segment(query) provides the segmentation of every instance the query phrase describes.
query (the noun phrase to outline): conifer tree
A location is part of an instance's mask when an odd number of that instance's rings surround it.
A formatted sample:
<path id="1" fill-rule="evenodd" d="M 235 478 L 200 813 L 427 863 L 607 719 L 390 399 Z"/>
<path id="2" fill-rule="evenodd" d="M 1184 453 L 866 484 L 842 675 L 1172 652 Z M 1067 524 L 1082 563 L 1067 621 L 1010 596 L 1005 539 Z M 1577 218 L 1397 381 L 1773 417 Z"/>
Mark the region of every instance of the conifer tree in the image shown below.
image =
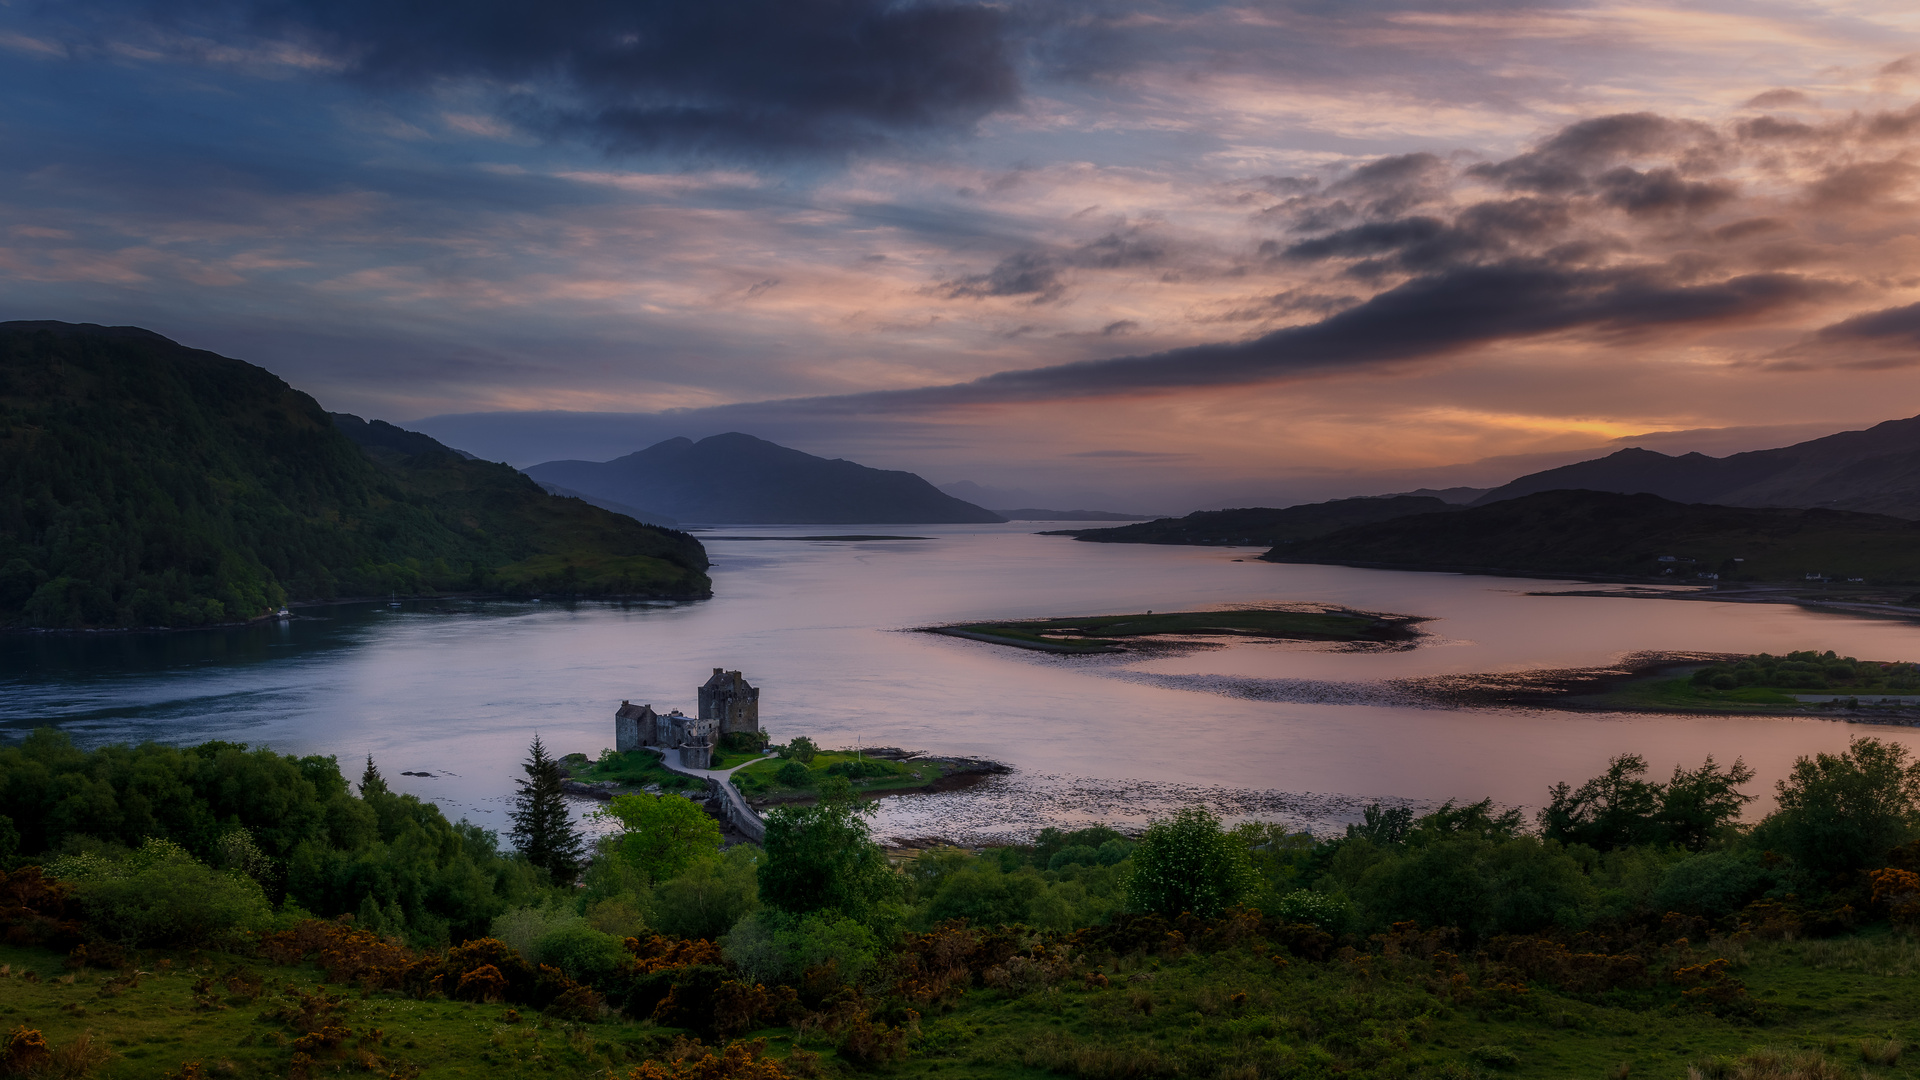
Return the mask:
<path id="1" fill-rule="evenodd" d="M 585 855 L 584 842 L 573 825 L 562 787 L 563 775 L 558 762 L 549 756 L 537 733 L 530 747 L 530 758 L 522 765 L 529 779 L 516 781 L 519 791 L 509 816 L 513 826 L 510 836 L 524 857 L 535 866 L 545 870 L 556 883 L 569 885 L 577 874 Z"/>
<path id="2" fill-rule="evenodd" d="M 364 799 L 374 792 L 385 793 L 389 790 L 370 753 L 367 757 L 365 769 L 360 784 L 360 795 Z"/>

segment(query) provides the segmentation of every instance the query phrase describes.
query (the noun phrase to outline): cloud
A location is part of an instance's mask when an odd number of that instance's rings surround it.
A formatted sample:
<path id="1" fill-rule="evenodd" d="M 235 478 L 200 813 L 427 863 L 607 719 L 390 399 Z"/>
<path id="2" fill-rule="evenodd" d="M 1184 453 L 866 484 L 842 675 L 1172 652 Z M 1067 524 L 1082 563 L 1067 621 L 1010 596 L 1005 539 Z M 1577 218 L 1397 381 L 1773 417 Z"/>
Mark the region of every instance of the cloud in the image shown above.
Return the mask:
<path id="1" fill-rule="evenodd" d="M 947 298 L 1032 297 L 1031 302 L 1037 304 L 1057 299 L 1066 291 L 1054 262 L 1044 254 L 1022 253 L 1005 257 L 988 273 L 964 276 L 941 283 Z"/>
<path id="2" fill-rule="evenodd" d="M 888 144 L 932 132 L 965 132 L 984 116 L 1018 104 L 1020 89 L 1003 9 L 970 0 L 730 0 L 726 3 L 610 2 L 603 0 L 508 0 L 501 2 L 346 0 L 136 0 L 96 11 L 144 19 L 157 30 L 217 39 L 288 42 L 331 60 L 344 76 L 375 88 L 430 88 L 448 80 L 476 80 L 501 91 L 503 112 L 523 127 L 546 135 L 579 137 L 617 151 L 681 151 L 758 156 L 842 151 Z"/>

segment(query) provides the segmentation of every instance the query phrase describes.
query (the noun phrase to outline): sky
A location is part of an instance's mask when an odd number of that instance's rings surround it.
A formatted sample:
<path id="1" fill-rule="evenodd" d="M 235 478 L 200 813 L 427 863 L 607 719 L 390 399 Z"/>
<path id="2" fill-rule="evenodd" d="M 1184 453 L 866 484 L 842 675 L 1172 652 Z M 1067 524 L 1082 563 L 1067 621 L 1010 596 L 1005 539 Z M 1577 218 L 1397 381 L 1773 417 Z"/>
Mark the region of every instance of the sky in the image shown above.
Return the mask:
<path id="1" fill-rule="evenodd" d="M 1623 446 L 1728 454 L 1920 413 L 1920 15 L 1911 2 L 1563 2 L 1511 0 L 1002 0 L 732 0 L 728 4 L 634 0 L 92 0 L 0 0 L 0 317 L 135 325 L 267 367 L 334 410 L 387 419 L 516 466 L 560 457 L 607 459 L 669 437 L 741 430 L 803 449 L 1069 507 L 1165 512 L 1500 481 Z"/>

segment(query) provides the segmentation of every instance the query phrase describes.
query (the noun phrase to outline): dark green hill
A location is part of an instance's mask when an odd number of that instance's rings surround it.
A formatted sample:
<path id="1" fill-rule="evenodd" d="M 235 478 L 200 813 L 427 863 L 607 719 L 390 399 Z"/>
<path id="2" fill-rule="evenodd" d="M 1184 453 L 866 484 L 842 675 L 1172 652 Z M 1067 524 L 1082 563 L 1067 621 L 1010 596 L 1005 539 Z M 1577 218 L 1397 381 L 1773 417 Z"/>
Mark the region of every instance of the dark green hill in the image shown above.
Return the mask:
<path id="1" fill-rule="evenodd" d="M 42 322 L 0 323 L 0 625 L 53 627 L 184 626 L 254 617 L 285 601 L 464 589 L 692 598 L 710 594 L 705 552 L 694 539 L 547 493 L 506 465 L 471 460 L 418 434 L 346 418 L 367 445 L 356 445 L 312 399 L 258 366 L 182 346 L 143 329 Z"/>
<path id="2" fill-rule="evenodd" d="M 676 437 L 608 462 L 566 460 L 541 463 L 525 470 L 533 478 L 598 498 L 670 514 L 679 521 L 709 524 L 883 524 L 998 523 L 1006 518 L 947 494 L 911 472 L 876 469 L 841 459 L 825 459 L 737 432 L 694 441 Z"/>
<path id="3" fill-rule="evenodd" d="M 1181 518 L 1168 518 L 1111 528 L 1054 531 L 1048 535 L 1070 535 L 1079 540 L 1092 542 L 1200 545 L 1277 545 L 1320 535 L 1354 525 L 1383 521 L 1415 514 L 1456 511 L 1457 507 L 1435 497 L 1403 495 L 1377 498 L 1352 498 L 1281 508 L 1247 508 L 1196 512 Z"/>
<path id="4" fill-rule="evenodd" d="M 1697 580 L 1698 574 L 1713 573 L 1730 580 L 1803 581 L 1810 574 L 1880 583 L 1920 583 L 1920 523 L 1881 515 L 1819 509 L 1747 508 L 1675 503 L 1649 494 L 1626 495 L 1577 490 L 1544 492 L 1449 513 L 1425 514 L 1350 528 L 1273 549 L 1262 557 L 1270 561 L 1328 563 L 1410 569 L 1483 571 Z"/>

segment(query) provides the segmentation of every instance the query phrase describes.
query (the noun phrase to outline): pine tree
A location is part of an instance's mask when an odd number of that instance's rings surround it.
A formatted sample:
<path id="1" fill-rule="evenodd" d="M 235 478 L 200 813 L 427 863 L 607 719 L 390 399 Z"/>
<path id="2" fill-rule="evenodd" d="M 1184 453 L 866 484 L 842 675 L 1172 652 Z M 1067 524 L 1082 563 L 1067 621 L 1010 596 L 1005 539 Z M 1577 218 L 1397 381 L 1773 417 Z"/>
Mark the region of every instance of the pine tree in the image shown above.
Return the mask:
<path id="1" fill-rule="evenodd" d="M 360 784 L 360 795 L 364 799 L 374 792 L 385 793 L 389 790 L 370 753 L 367 757 L 365 769 Z"/>
<path id="2" fill-rule="evenodd" d="M 530 747 L 530 757 L 522 766 L 530 779 L 516 781 L 519 791 L 509 816 L 513 826 L 510 836 L 524 857 L 535 866 L 545 870 L 556 883 L 568 884 L 574 879 L 585 856 L 584 842 L 573 825 L 562 787 L 563 775 L 557 760 L 549 757 L 537 733 Z"/>

